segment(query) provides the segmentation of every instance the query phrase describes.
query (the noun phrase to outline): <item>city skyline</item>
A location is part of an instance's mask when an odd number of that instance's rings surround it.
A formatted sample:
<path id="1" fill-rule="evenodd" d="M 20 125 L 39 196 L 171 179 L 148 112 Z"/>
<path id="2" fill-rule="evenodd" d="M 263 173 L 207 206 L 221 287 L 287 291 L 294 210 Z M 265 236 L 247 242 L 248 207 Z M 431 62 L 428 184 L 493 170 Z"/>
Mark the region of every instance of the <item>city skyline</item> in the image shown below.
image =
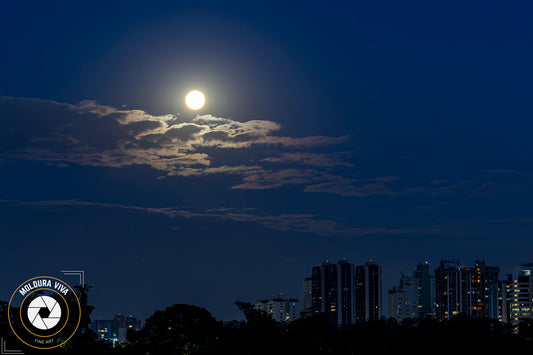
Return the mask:
<path id="1" fill-rule="evenodd" d="M 514 266 L 533 261 L 533 144 L 531 139 L 533 82 L 530 18 L 533 4 L 510 6 L 488 1 L 481 6 L 462 2 L 432 3 L 315 2 L 311 1 L 223 2 L 68 1 L 29 1 L 8 3 L 0 15 L 0 29 L 4 35 L 0 68 L 0 204 L 0 300 L 8 301 L 17 285 L 37 275 L 62 275 L 60 270 L 83 270 L 95 316 L 110 320 L 118 311 L 145 319 L 155 311 L 173 304 L 193 304 L 207 309 L 218 319 L 229 320 L 243 317 L 234 301 L 254 302 L 279 292 L 301 300 L 301 282 L 322 262 L 346 259 L 358 266 L 371 259 L 382 267 L 382 306 L 387 309 L 386 291 L 397 284 L 401 273 L 410 274 L 419 262 L 428 261 L 435 268 L 441 260 L 458 259 L 465 263 L 478 259 L 500 267 L 502 274 L 511 273 Z M 190 91 L 202 92 L 201 102 L 185 102 Z"/>
<path id="2" fill-rule="evenodd" d="M 440 318 L 435 312 L 436 295 L 435 294 L 435 272 L 439 270 L 440 266 L 431 267 L 430 261 L 425 261 L 414 264 L 412 268 L 405 272 L 399 272 L 398 277 L 391 283 L 390 287 L 381 286 L 381 293 L 382 301 L 380 311 L 382 317 L 389 318 L 396 318 L 401 321 L 404 318 L 422 318 L 426 315 L 437 318 Z M 421 313 L 416 316 L 411 315 L 409 316 L 393 315 L 391 307 L 391 293 L 400 292 L 405 292 L 402 288 L 402 283 L 406 281 L 411 282 L 414 277 L 423 278 L 424 273 L 429 273 L 430 279 L 426 280 L 424 278 L 421 282 L 431 289 L 430 294 L 423 297 L 429 297 L 421 302 L 421 308 L 416 311 Z M 262 298 L 235 300 L 235 302 L 247 302 L 256 305 L 273 300 L 297 301 L 299 303 L 298 308 L 298 315 L 300 312 L 309 316 L 313 314 L 312 298 L 312 277 L 305 277 L 303 281 L 300 294 L 293 295 L 282 292 L 269 294 L 270 296 L 264 295 Z M 520 270 L 531 269 L 533 275 L 533 262 L 524 262 L 502 271 L 498 266 L 494 266 L 498 269 L 497 281 L 504 284 L 507 279 L 511 277 L 509 285 L 512 289 L 513 280 L 517 279 Z M 463 262 L 455 257 L 448 259 L 441 259 L 438 264 L 454 265 L 463 269 L 470 269 L 474 267 L 479 263 L 485 265 L 485 259 L 478 259 L 467 262 Z M 353 265 L 353 271 L 354 293 L 355 291 L 355 264 L 351 263 L 346 257 L 338 260 L 339 265 L 345 263 L 348 265 Z M 92 317 L 93 321 L 105 319 L 111 316 L 103 316 L 95 309 Z M 354 317 L 349 324 L 356 324 L 356 302 L 354 298 L 352 313 Z M 309 282 L 309 305 L 306 301 L 306 283 Z M 322 262 L 322 265 L 335 265 L 328 258 Z M 242 316 L 234 319 L 222 319 L 228 321 L 244 318 Z M 154 309 L 148 316 L 152 315 L 155 311 L 163 309 Z M 264 305 L 257 309 L 266 310 Z M 374 263 L 372 259 L 364 263 Z M 344 317 L 339 315 L 339 322 Z M 191 305 L 197 306 L 201 305 L 191 303 Z M 426 304 L 430 301 L 431 305 Z M 532 291 L 533 293 L 533 287 L 530 287 Z"/>

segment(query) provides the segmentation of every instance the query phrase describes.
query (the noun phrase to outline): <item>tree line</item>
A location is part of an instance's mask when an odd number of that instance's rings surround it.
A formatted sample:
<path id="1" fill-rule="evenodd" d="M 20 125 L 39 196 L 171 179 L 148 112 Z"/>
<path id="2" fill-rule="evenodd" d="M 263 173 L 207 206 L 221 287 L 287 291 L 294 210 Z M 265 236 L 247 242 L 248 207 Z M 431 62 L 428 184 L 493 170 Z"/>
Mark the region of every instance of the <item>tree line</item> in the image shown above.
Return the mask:
<path id="1" fill-rule="evenodd" d="M 123 355 L 224 354 L 247 355 L 302 354 L 394 354 L 398 353 L 423 354 L 464 354 L 481 353 L 492 354 L 518 351 L 525 354 L 532 354 L 533 321 L 522 322 L 517 329 L 494 320 L 472 319 L 462 314 L 446 322 L 440 322 L 433 318 L 409 319 L 399 322 L 392 318 L 339 328 L 332 325 L 327 316 L 320 314 L 301 318 L 287 325 L 277 323 L 264 311 L 256 310 L 251 303 L 236 302 L 236 306 L 243 312 L 244 321 L 218 321 L 205 309 L 194 305 L 176 304 L 154 312 L 139 331 L 128 330 L 126 342 L 113 346 L 98 340 L 96 334 L 89 329 L 91 311 L 95 308 L 87 304 L 89 287 L 77 287 L 77 291 L 82 307 L 82 320 L 78 331 L 72 339 L 61 347 L 51 350 L 35 350 L 24 346 L 23 351 L 27 354 L 41 353 L 56 354 L 112 354 Z M 13 344 L 23 345 L 10 335 L 7 321 L 7 302 L 0 302 L 0 333 Z"/>

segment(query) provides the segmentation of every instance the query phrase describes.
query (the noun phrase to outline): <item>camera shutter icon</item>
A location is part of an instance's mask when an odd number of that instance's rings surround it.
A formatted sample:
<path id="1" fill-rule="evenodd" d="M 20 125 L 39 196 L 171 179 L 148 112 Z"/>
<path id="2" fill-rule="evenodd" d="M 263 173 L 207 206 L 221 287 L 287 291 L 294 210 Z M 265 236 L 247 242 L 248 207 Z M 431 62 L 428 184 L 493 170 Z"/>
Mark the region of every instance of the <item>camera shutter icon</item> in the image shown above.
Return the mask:
<path id="1" fill-rule="evenodd" d="M 61 308 L 58 302 L 53 298 L 49 296 L 39 296 L 30 302 L 29 307 L 28 305 L 27 315 L 30 322 L 35 328 L 42 330 L 49 330 L 56 326 L 60 322 L 61 316 Z"/>

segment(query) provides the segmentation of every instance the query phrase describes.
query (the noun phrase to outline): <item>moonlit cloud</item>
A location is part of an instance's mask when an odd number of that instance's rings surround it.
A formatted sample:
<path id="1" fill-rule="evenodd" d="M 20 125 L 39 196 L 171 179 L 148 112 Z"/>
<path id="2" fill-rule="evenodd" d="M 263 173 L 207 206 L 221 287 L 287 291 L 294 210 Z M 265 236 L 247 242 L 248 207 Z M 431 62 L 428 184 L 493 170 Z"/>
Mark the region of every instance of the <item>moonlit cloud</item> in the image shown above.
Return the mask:
<path id="1" fill-rule="evenodd" d="M 227 156 L 235 149 L 261 151 L 261 147 L 275 146 L 279 149 L 303 149 L 326 145 L 338 144 L 347 140 L 348 136 L 336 137 L 319 136 L 295 137 L 273 135 L 282 128 L 277 122 L 263 120 L 240 121 L 203 114 L 187 120 L 175 114 L 153 115 L 141 110 L 126 110 L 99 104 L 91 100 L 86 100 L 74 105 L 45 100 L 7 97 L 0 97 L 0 111 L 4 118 L 0 144 L 2 157 L 50 162 L 63 167 L 75 164 L 90 166 L 119 168 L 134 165 L 144 165 L 162 172 L 164 176 L 202 176 L 214 174 L 227 174 L 243 176 L 243 182 L 233 187 L 237 189 L 271 188 L 287 185 L 297 185 L 323 181 L 318 171 L 310 170 L 309 167 L 354 167 L 338 157 L 330 157 L 325 154 L 305 152 L 288 152 L 277 157 L 267 155 L 261 160 L 261 164 L 252 164 L 248 161 L 231 165 L 214 158 L 209 149 L 224 151 Z M 297 169 L 287 169 L 283 167 L 265 169 L 262 163 L 298 163 L 303 166 Z"/>
<path id="2" fill-rule="evenodd" d="M 262 160 L 266 162 L 279 163 L 290 163 L 306 165 L 310 166 L 328 168 L 332 168 L 340 166 L 349 167 L 354 167 L 354 164 L 350 163 L 331 154 L 326 154 L 306 152 L 289 152 L 279 155 L 281 156 L 269 157 Z"/>
<path id="3" fill-rule="evenodd" d="M 244 182 L 239 185 L 233 186 L 234 189 L 266 189 L 289 185 L 306 185 L 315 182 L 322 181 L 324 178 L 322 172 L 312 169 L 283 169 L 279 170 L 260 170 L 246 174 L 243 178 Z"/>
<path id="4" fill-rule="evenodd" d="M 462 194 L 471 198 L 500 193 L 520 193 L 526 190 L 519 181 L 498 181 L 499 177 L 528 178 L 530 174 L 504 169 L 485 170 L 497 181 L 487 181 L 434 179 L 425 185 L 405 186 L 399 176 L 364 177 L 348 159 L 353 152 L 323 153 L 319 149 L 326 145 L 339 145 L 347 140 L 348 136 L 331 137 L 325 136 L 292 137 L 274 134 L 282 129 L 279 123 L 267 120 L 240 121 L 206 114 L 186 119 L 176 114 L 152 115 L 142 110 L 127 110 L 99 104 L 88 99 L 77 104 L 58 103 L 54 101 L 0 96 L 0 109 L 2 129 L 0 133 L 0 163 L 15 159 L 45 162 L 63 168 L 73 165 L 120 168 L 136 165 L 149 167 L 161 173 L 160 178 L 176 177 L 195 178 L 219 174 L 232 176 L 236 178 L 226 187 L 237 190 L 262 190 L 296 186 L 307 193 L 326 193 L 347 197 L 427 195 L 436 198 Z"/>

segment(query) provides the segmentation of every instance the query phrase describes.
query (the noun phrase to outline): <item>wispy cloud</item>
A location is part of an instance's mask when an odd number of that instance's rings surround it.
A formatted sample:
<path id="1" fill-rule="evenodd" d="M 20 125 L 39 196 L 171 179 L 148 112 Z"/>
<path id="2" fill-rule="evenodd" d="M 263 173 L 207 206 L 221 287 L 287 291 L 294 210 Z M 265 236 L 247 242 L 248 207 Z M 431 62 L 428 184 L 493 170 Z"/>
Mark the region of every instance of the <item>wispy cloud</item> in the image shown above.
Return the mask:
<path id="1" fill-rule="evenodd" d="M 517 184 L 512 184 L 488 181 L 468 180 L 461 180 L 454 183 L 444 179 L 437 179 L 432 181 L 431 181 L 427 187 L 421 186 L 416 189 L 407 189 L 402 192 L 406 194 L 419 193 L 425 193 L 434 197 L 445 197 L 455 195 L 455 196 L 460 195 L 468 197 L 482 197 L 504 192 L 507 193 L 520 193 L 528 190 L 525 186 Z"/>
<path id="2" fill-rule="evenodd" d="M 291 185 L 307 185 L 324 179 L 326 174 L 314 169 L 283 169 L 279 170 L 259 170 L 247 174 L 243 177 L 244 183 L 232 187 L 234 189 L 265 189 Z"/>
<path id="3" fill-rule="evenodd" d="M 283 214 L 274 215 L 264 214 L 253 208 L 237 208 L 225 207 L 200 210 L 191 210 L 175 207 L 152 207 L 85 201 L 71 200 L 28 201 L 14 200 L 0 200 L 0 205 L 15 207 L 36 208 L 41 208 L 51 212 L 65 209 L 84 208 L 118 209 L 165 216 L 172 220 L 180 219 L 207 218 L 257 224 L 273 230 L 308 233 L 324 236 L 351 237 L 386 236 L 418 236 L 422 238 L 441 237 L 463 237 L 506 238 L 511 235 L 517 238 L 529 237 L 533 231 L 533 217 L 522 217 L 503 219 L 476 220 L 472 219 L 456 220 L 435 220 L 421 225 L 403 226 L 366 226 L 348 225 L 334 219 L 307 213 Z M 169 229 L 174 229 L 178 226 L 169 222 Z"/>
<path id="4" fill-rule="evenodd" d="M 265 158 L 261 161 L 276 163 L 281 163 L 285 164 L 289 163 L 296 164 L 301 164 L 309 166 L 325 168 L 332 168 L 340 166 L 349 167 L 354 167 L 354 164 L 346 161 L 338 157 L 338 155 L 329 154 L 325 154 L 306 152 L 287 152 L 289 153 L 284 153 L 279 156 L 276 156 Z"/>
<path id="5" fill-rule="evenodd" d="M 149 207 L 119 204 L 73 200 L 24 201 L 16 200 L 0 200 L 0 204 L 5 204 L 14 206 L 25 207 L 42 208 L 53 211 L 66 208 L 77 208 L 81 207 L 128 210 L 144 213 L 163 215 L 172 219 L 183 218 L 207 218 L 224 219 L 238 222 L 259 224 L 267 228 L 276 230 L 309 233 L 321 235 L 333 235 L 341 233 L 343 229 L 341 224 L 335 221 L 312 214 L 290 214 L 268 215 L 260 214 L 253 208 L 215 208 L 195 211 L 174 207 Z"/>
<path id="6" fill-rule="evenodd" d="M 348 140 L 346 135 L 336 137 L 320 136 L 292 137 L 274 134 L 282 129 L 279 123 L 268 120 L 240 121 L 206 114 L 186 119 L 176 114 L 152 115 L 142 110 L 126 110 L 104 105 L 88 100 L 75 104 L 60 103 L 54 101 L 0 96 L 0 162 L 6 163 L 9 159 L 19 159 L 43 161 L 61 168 L 77 164 L 87 166 L 120 168 L 135 165 L 147 166 L 162 173 L 160 178 L 175 176 L 195 178 L 217 174 L 231 175 L 238 178 L 227 188 L 257 190 L 296 186 L 305 192 L 333 194 L 346 197 L 427 195 L 437 198 L 462 194 L 468 197 L 477 197 L 502 191 L 513 192 L 525 191 L 520 184 L 495 181 L 481 181 L 466 179 L 451 181 L 436 179 L 424 186 L 406 186 L 406 181 L 395 175 L 371 177 L 356 170 L 355 164 L 349 159 L 351 152 L 325 153 L 319 150 L 325 145 L 338 145 Z M 484 171 L 492 176 L 530 177 L 529 174 L 503 168 Z"/>
<path id="7" fill-rule="evenodd" d="M 362 197 L 379 195 L 394 196 L 398 194 L 398 192 L 393 191 L 391 187 L 381 182 L 361 182 L 356 180 L 340 179 L 340 180 L 321 183 L 305 187 L 305 191 L 310 192 L 317 192 L 338 194 L 343 196 Z"/>
<path id="8" fill-rule="evenodd" d="M 44 100 L 7 97 L 0 97 L 0 109 L 3 129 L 0 135 L 0 153 L 1 157 L 52 162 L 63 167 L 73 164 L 100 167 L 113 167 L 117 168 L 134 165 L 145 165 L 162 172 L 167 176 L 198 176 L 214 174 L 229 174 L 243 176 L 243 182 L 233 187 L 237 189 L 271 188 L 280 186 L 306 184 L 323 181 L 315 176 L 324 176 L 310 168 L 354 167 L 351 163 L 344 161 L 337 156 L 301 151 L 305 149 L 326 145 L 335 145 L 346 141 L 348 136 L 333 137 L 319 136 L 293 137 L 273 135 L 282 128 L 277 122 L 263 120 L 238 121 L 211 115 L 201 115 L 186 119 L 174 114 L 153 115 L 141 110 L 126 110 L 98 104 L 94 101 L 86 100 L 74 105 Z M 265 148 L 263 158 L 254 164 L 244 161 L 230 166 L 212 155 L 212 149 L 225 151 L 229 155 L 233 149 L 252 149 L 261 151 L 260 147 L 276 147 L 276 156 L 269 156 Z M 288 169 L 284 166 L 267 169 L 262 165 L 273 162 L 286 164 L 297 163 L 300 167 Z M 288 150 L 298 149 L 298 152 L 282 152 Z"/>

